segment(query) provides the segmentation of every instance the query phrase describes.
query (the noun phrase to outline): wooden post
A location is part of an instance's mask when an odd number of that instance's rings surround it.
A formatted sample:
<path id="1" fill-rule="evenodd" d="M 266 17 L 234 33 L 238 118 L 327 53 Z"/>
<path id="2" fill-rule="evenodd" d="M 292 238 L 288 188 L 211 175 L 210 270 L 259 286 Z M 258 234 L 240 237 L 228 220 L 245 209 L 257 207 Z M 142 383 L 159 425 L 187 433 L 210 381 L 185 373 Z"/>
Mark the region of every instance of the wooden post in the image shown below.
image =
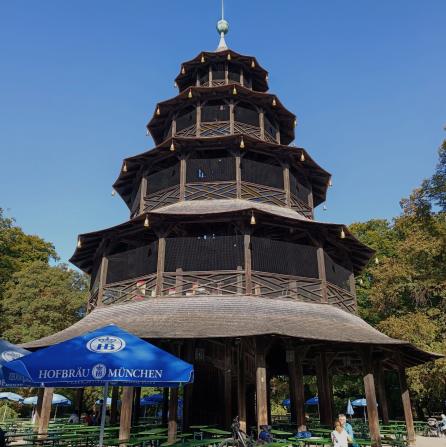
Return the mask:
<path id="1" fill-rule="evenodd" d="M 293 350 L 289 350 L 287 353 L 287 358 L 289 374 L 290 392 L 290 402 L 293 406 L 291 415 L 294 415 L 294 421 L 296 422 L 298 431 L 302 431 L 306 430 L 305 422 L 305 407 L 304 388 L 302 360 L 298 353 Z"/>
<path id="2" fill-rule="evenodd" d="M 118 403 L 119 393 L 119 386 L 114 386 L 112 390 L 111 404 L 110 413 L 110 424 L 112 425 L 116 424 L 118 419 L 117 416 Z"/>
<path id="3" fill-rule="evenodd" d="M 172 120 L 171 129 L 171 133 L 172 137 L 175 137 L 176 135 L 176 116 L 174 116 Z"/>
<path id="4" fill-rule="evenodd" d="M 168 417 L 169 397 L 169 388 L 165 387 L 167 388 L 163 388 L 163 398 L 162 417 L 162 424 L 165 425 L 166 425 L 168 421 Z"/>
<path id="5" fill-rule="evenodd" d="M 43 388 L 39 388 L 38 391 L 38 396 L 37 403 L 35 411 L 34 427 L 34 431 L 39 431 L 39 427 L 40 419 L 42 413 L 42 409 L 43 399 L 45 389 Z"/>
<path id="6" fill-rule="evenodd" d="M 168 443 L 175 443 L 177 434 L 177 426 L 178 392 L 178 388 L 170 388 L 169 402 L 168 413 Z"/>
<path id="7" fill-rule="evenodd" d="M 244 85 L 244 74 L 243 69 L 240 69 L 240 83 L 243 87 Z"/>
<path id="8" fill-rule="evenodd" d="M 407 383 L 405 368 L 401 365 L 398 370 L 399 379 L 401 391 L 401 395 L 407 431 L 407 441 L 409 446 L 415 445 L 415 432 L 413 418 L 410 395 Z"/>
<path id="9" fill-rule="evenodd" d="M 246 230 L 244 237 L 244 246 L 245 268 L 245 273 L 246 291 L 246 295 L 252 295 L 252 269 L 251 246 L 251 235 Z"/>
<path id="10" fill-rule="evenodd" d="M 120 426 L 119 437 L 119 441 L 125 441 L 130 438 L 131 430 L 132 414 L 133 392 L 133 387 L 125 386 L 123 388 L 122 386 L 121 403 Z"/>
<path id="11" fill-rule="evenodd" d="M 143 214 L 144 213 L 145 203 L 145 199 L 147 192 L 147 178 L 144 176 L 143 175 L 141 179 L 140 194 L 140 199 L 139 210 L 139 214 Z"/>
<path id="12" fill-rule="evenodd" d="M 240 340 L 240 343 L 238 347 L 238 372 L 237 383 L 238 405 L 238 413 L 240 424 L 240 429 L 246 433 L 246 382 L 245 359 L 245 355 L 243 347 L 243 340 Z"/>
<path id="13" fill-rule="evenodd" d="M 45 438 L 48 432 L 48 427 L 50 419 L 51 409 L 53 396 L 54 392 L 54 388 L 45 388 L 44 390 L 42 402 L 41 411 L 39 417 L 38 434 Z"/>
<path id="14" fill-rule="evenodd" d="M 239 199 L 241 198 L 241 159 L 240 155 L 238 155 L 235 157 L 236 169 L 236 198 Z"/>
<path id="15" fill-rule="evenodd" d="M 184 201 L 185 199 L 186 183 L 186 168 L 187 170 L 186 160 L 185 156 L 181 156 L 180 161 L 180 176 L 179 195 L 179 199 L 180 201 Z"/>
<path id="16" fill-rule="evenodd" d="M 228 85 L 229 83 L 229 69 L 228 64 L 229 63 L 225 62 L 225 84 Z"/>
<path id="17" fill-rule="evenodd" d="M 385 379 L 383 367 L 381 362 L 378 362 L 375 369 L 375 373 L 374 377 L 375 379 L 378 398 L 378 410 L 381 416 L 384 425 L 389 424 L 389 420 L 388 403 L 385 388 Z"/>
<path id="18" fill-rule="evenodd" d="M 373 366 L 372 349 L 369 347 L 365 347 L 361 350 L 361 354 L 363 365 L 363 377 L 366 401 L 367 403 L 367 408 L 368 420 L 370 436 L 373 447 L 381 447 L 381 440 L 379 424 L 379 418 L 377 406 L 377 402 L 375 388 L 375 384 L 373 372 Z"/>
<path id="19" fill-rule="evenodd" d="M 163 278 L 165 262 L 165 251 L 166 243 L 164 237 L 159 237 L 158 244 L 158 252 L 157 267 L 156 290 L 156 296 L 162 296 L 163 284 Z"/>
<path id="20" fill-rule="evenodd" d="M 224 412 L 225 418 L 225 425 L 228 429 L 231 425 L 232 419 L 232 373 L 231 369 L 232 365 L 232 347 L 228 341 L 225 347 L 224 372 L 224 394 L 225 402 L 224 406 L 225 410 Z"/>
<path id="21" fill-rule="evenodd" d="M 265 343 L 260 339 L 256 339 L 256 353 L 255 357 L 256 367 L 256 396 L 257 418 L 257 428 L 259 434 L 261 432 L 260 427 L 264 425 L 268 425 L 267 398 L 267 383 L 266 364 Z"/>
<path id="22" fill-rule="evenodd" d="M 264 116 L 264 112 L 265 111 L 261 110 L 259 112 L 259 118 L 260 134 L 260 138 L 264 140 L 265 138 L 265 133 Z"/>
<path id="23" fill-rule="evenodd" d="M 191 416 L 193 393 L 193 383 L 184 384 L 183 395 L 183 432 L 186 432 L 188 430 L 191 423 Z M 194 363 L 194 359 L 195 345 L 194 341 L 190 340 L 185 343 L 185 361 L 192 364 Z"/>
<path id="24" fill-rule="evenodd" d="M 209 68 L 209 87 L 212 87 L 213 77 L 212 66 L 210 63 Z"/>
<path id="25" fill-rule="evenodd" d="M 276 143 L 279 144 L 281 143 L 280 128 L 278 124 L 276 122 Z"/>
<path id="26" fill-rule="evenodd" d="M 313 220 L 314 216 L 314 203 L 313 192 L 311 188 L 308 195 L 308 204 L 311 209 L 311 217 Z"/>
<path id="27" fill-rule="evenodd" d="M 132 413 L 133 417 L 133 424 L 134 426 L 138 425 L 139 421 L 141 405 L 140 406 L 141 394 L 141 387 L 136 387 L 134 388 L 133 407 Z"/>
<path id="28" fill-rule="evenodd" d="M 75 410 L 80 420 L 81 417 L 83 404 L 84 388 L 78 388 L 76 391 L 75 406 Z"/>
<path id="29" fill-rule="evenodd" d="M 327 303 L 328 301 L 327 285 L 326 276 L 325 262 L 324 251 L 323 247 L 318 247 L 317 252 L 318 271 L 319 275 L 319 279 L 321 279 L 322 296 L 321 301 L 323 303 Z"/>
<path id="30" fill-rule="evenodd" d="M 230 133 L 231 135 L 234 134 L 234 101 L 232 100 L 231 99 L 229 107 L 230 123 Z"/>
<path id="31" fill-rule="evenodd" d="M 333 423 L 333 419 L 332 402 L 331 398 L 332 394 L 330 391 L 330 384 L 328 366 L 325 352 L 321 352 L 317 360 L 316 367 L 317 381 L 319 404 L 319 408 L 321 423 L 330 427 L 332 427 Z"/>
<path id="32" fill-rule="evenodd" d="M 201 133 L 201 127 L 202 111 L 202 107 L 201 103 L 198 103 L 196 107 L 196 136 L 199 137 L 200 137 Z"/>
<path id="33" fill-rule="evenodd" d="M 284 164 L 283 169 L 283 181 L 284 185 L 285 199 L 286 207 L 290 208 L 291 206 L 290 187 L 290 183 L 289 166 Z"/>
<path id="34" fill-rule="evenodd" d="M 106 281 L 108 266 L 108 258 L 104 256 L 103 255 L 101 262 L 100 271 L 100 275 L 98 292 L 97 307 L 98 307 L 102 306 L 104 293 L 104 286 L 106 285 Z"/>

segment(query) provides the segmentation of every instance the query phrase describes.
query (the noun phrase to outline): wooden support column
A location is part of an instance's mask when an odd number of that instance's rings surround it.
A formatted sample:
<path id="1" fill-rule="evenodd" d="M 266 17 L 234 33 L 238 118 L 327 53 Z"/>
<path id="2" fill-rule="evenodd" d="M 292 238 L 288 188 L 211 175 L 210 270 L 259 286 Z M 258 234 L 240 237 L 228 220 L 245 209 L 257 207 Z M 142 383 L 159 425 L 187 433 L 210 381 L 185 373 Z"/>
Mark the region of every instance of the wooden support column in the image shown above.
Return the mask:
<path id="1" fill-rule="evenodd" d="M 389 424 L 389 419 L 388 404 L 387 397 L 385 389 L 385 379 L 384 370 L 381 362 L 377 362 L 375 366 L 375 371 L 374 376 L 378 399 L 378 410 L 380 414 L 382 421 L 385 425 Z"/>
<path id="2" fill-rule="evenodd" d="M 202 108 L 201 103 L 198 103 L 196 107 L 196 136 L 199 137 L 200 137 L 201 133 L 201 128 L 202 112 Z"/>
<path id="3" fill-rule="evenodd" d="M 246 433 L 247 426 L 246 421 L 246 382 L 245 359 L 245 354 L 243 346 L 243 340 L 240 341 L 238 348 L 238 370 L 237 383 L 238 405 L 238 413 L 240 424 L 240 429 Z"/>
<path id="4" fill-rule="evenodd" d="M 140 406 L 141 394 L 141 387 L 135 387 L 134 389 L 133 404 L 133 408 L 132 412 L 133 418 L 133 425 L 138 425 L 139 421 L 141 405 Z"/>
<path id="5" fill-rule="evenodd" d="M 130 438 L 132 417 L 133 391 L 133 387 L 124 386 L 123 388 L 122 386 L 121 403 L 120 423 L 119 440 L 124 442 Z"/>
<path id="6" fill-rule="evenodd" d="M 228 64 L 229 63 L 225 62 L 225 84 L 228 85 L 229 83 L 229 69 Z"/>
<path id="7" fill-rule="evenodd" d="M 192 400 L 193 394 L 193 383 L 189 383 L 184 385 L 183 392 L 183 432 L 186 432 L 188 430 L 191 423 Z M 185 361 L 191 364 L 195 363 L 194 362 L 195 342 L 191 340 L 185 342 Z"/>
<path id="8" fill-rule="evenodd" d="M 145 198 L 147 194 L 147 178 L 144 176 L 143 175 L 141 179 L 140 194 L 139 213 L 139 214 L 143 214 L 144 213 L 145 203 Z"/>
<path id="9" fill-rule="evenodd" d="M 213 77 L 212 66 L 210 63 L 209 68 L 209 87 L 212 87 Z"/>
<path id="10" fill-rule="evenodd" d="M 75 410 L 80 420 L 81 417 L 83 404 L 84 388 L 79 388 L 76 390 L 75 399 Z"/>
<path id="11" fill-rule="evenodd" d="M 246 291 L 246 295 L 252 295 L 252 269 L 251 246 L 251 237 L 250 233 L 246 231 L 244 237 L 244 246 L 245 268 L 245 273 Z"/>
<path id="12" fill-rule="evenodd" d="M 172 137 L 175 137 L 176 135 L 176 117 L 175 117 L 172 119 L 171 132 Z"/>
<path id="13" fill-rule="evenodd" d="M 276 130 L 277 128 L 276 135 L 276 140 L 277 144 L 280 144 L 281 143 L 280 128 L 278 124 L 276 122 Z"/>
<path id="14" fill-rule="evenodd" d="M 230 124 L 230 133 L 231 135 L 234 134 L 234 102 L 235 101 L 231 100 L 229 106 Z"/>
<path id="15" fill-rule="evenodd" d="M 313 192 L 311 188 L 310 191 L 308 195 L 308 204 L 311 209 L 311 218 L 314 218 L 314 203 Z"/>
<path id="16" fill-rule="evenodd" d="M 34 422 L 34 431 L 38 433 L 40 419 L 42 412 L 42 408 L 44 393 L 45 389 L 43 388 L 39 388 L 38 391 L 38 397 L 35 411 Z"/>
<path id="17" fill-rule="evenodd" d="M 232 347 L 230 343 L 231 342 L 227 342 L 225 348 L 224 371 L 224 397 L 225 401 L 224 405 L 225 425 L 228 429 L 231 425 L 232 419 L 232 373 L 231 369 L 232 365 Z"/>
<path id="18" fill-rule="evenodd" d="M 322 352 L 317 360 L 316 367 L 317 382 L 319 403 L 319 408 L 321 423 L 327 425 L 331 427 L 333 423 L 332 394 L 329 388 L 330 384 L 328 366 L 326 354 Z"/>
<path id="19" fill-rule="evenodd" d="M 187 170 L 186 159 L 184 155 L 180 157 L 180 174 L 179 195 L 179 199 L 180 201 L 184 201 L 185 199 L 186 185 L 186 168 Z"/>
<path id="20" fill-rule="evenodd" d="M 108 258 L 105 256 L 103 256 L 101 262 L 100 271 L 100 275 L 98 292 L 97 307 L 103 306 L 102 305 L 104 293 L 104 288 L 106 284 L 106 280 L 108 267 Z"/>
<path id="21" fill-rule="evenodd" d="M 317 252 L 318 271 L 319 275 L 319 279 L 321 279 L 322 294 L 321 301 L 323 303 L 327 303 L 328 301 L 327 284 L 326 277 L 325 260 L 324 251 L 323 247 L 318 247 Z"/>
<path id="22" fill-rule="evenodd" d="M 289 209 L 291 206 L 290 185 L 289 165 L 285 165 L 284 164 L 283 169 L 283 181 L 284 185 L 285 199 L 286 205 Z"/>
<path id="23" fill-rule="evenodd" d="M 267 385 L 266 362 L 265 342 L 259 338 L 256 338 L 256 353 L 255 357 L 256 369 L 256 402 L 257 428 L 259 434 L 260 432 L 260 427 L 264 425 L 268 425 L 267 398 Z"/>
<path id="24" fill-rule="evenodd" d="M 50 419 L 51 409 L 53 396 L 54 392 L 54 388 L 45 388 L 44 390 L 41 409 L 39 416 L 38 432 L 42 437 L 46 437 L 48 431 L 48 427 Z"/>
<path id="25" fill-rule="evenodd" d="M 119 391 L 119 386 L 114 386 L 112 389 L 111 405 L 110 412 L 110 424 L 112 425 L 116 424 L 118 419 L 117 416 L 118 416 L 117 411 L 118 407 Z"/>
<path id="26" fill-rule="evenodd" d="M 305 413 L 304 382 L 302 360 L 297 351 L 291 350 L 287 350 L 287 359 L 289 375 L 290 393 L 290 402 L 292 405 L 292 416 L 295 415 L 291 422 L 296 422 L 298 432 L 306 430 L 305 422 Z"/>
<path id="27" fill-rule="evenodd" d="M 410 395 L 407 383 L 405 368 L 401 365 L 398 370 L 399 382 L 400 382 L 401 396 L 402 400 L 405 419 L 407 431 L 407 441 L 409 446 L 415 445 L 415 433 Z"/>
<path id="28" fill-rule="evenodd" d="M 369 347 L 365 347 L 361 350 L 361 354 L 363 366 L 363 377 L 366 401 L 367 403 L 367 408 L 368 420 L 370 436 L 373 447 L 381 447 L 381 440 L 379 424 L 379 417 L 378 412 L 374 378 L 373 371 L 373 366 L 372 349 Z"/>
<path id="29" fill-rule="evenodd" d="M 241 159 L 240 155 L 238 155 L 235 157 L 236 169 L 236 198 L 239 199 L 241 198 Z"/>
<path id="30" fill-rule="evenodd" d="M 240 83 L 243 87 L 244 85 L 244 73 L 242 68 L 240 71 Z"/>
<path id="31" fill-rule="evenodd" d="M 177 424 L 178 402 L 178 388 L 170 388 L 169 398 L 168 417 L 168 443 L 175 443 L 177 434 Z"/>
<path id="32" fill-rule="evenodd" d="M 158 244 L 158 252 L 157 267 L 156 290 L 156 297 L 162 296 L 163 282 L 163 278 L 165 262 L 165 248 L 166 246 L 165 237 L 159 237 Z"/>
<path id="33" fill-rule="evenodd" d="M 264 112 L 265 111 L 261 110 L 259 112 L 259 116 L 260 134 L 260 138 L 264 140 L 265 138 L 265 131 L 264 116 Z"/>
<path id="34" fill-rule="evenodd" d="M 168 420 L 168 416 L 169 396 L 169 388 L 165 387 L 167 388 L 163 388 L 163 397 L 162 416 L 162 424 L 165 425 L 167 424 Z"/>

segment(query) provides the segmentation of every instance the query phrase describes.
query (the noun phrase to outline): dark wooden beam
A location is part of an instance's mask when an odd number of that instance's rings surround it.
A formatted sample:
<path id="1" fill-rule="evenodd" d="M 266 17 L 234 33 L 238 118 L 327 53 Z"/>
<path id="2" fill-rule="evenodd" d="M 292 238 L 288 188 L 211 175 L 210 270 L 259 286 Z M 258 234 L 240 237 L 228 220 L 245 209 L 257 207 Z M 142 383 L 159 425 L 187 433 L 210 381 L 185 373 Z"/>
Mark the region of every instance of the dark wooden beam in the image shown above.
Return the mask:
<path id="1" fill-rule="evenodd" d="M 100 274 L 99 283 L 98 293 L 97 306 L 98 307 L 102 306 L 104 292 L 104 288 L 106 284 L 107 273 L 108 269 L 108 258 L 104 256 L 103 255 L 101 262 L 101 264 L 99 274 Z"/>
<path id="2" fill-rule="evenodd" d="M 319 277 L 321 279 L 322 283 L 322 302 L 324 303 L 328 303 L 327 288 L 326 271 L 325 266 L 325 262 L 324 251 L 323 247 L 318 247 L 317 252 L 317 258 Z"/>
<path id="3" fill-rule="evenodd" d="M 134 388 L 133 409 L 132 414 L 133 416 L 132 421 L 133 419 L 133 425 L 138 425 L 141 407 L 140 403 L 141 397 L 141 387 L 136 387 Z"/>
<path id="4" fill-rule="evenodd" d="M 404 366 L 399 366 L 398 371 L 403 407 L 406 424 L 407 432 L 407 442 L 409 446 L 415 445 L 415 433 L 411 402 L 410 397 L 409 389 L 407 383 L 406 372 Z"/>
<path id="5" fill-rule="evenodd" d="M 156 291 L 156 296 L 158 297 L 162 295 L 163 281 L 164 270 L 165 262 L 165 252 L 166 244 L 165 237 L 160 237 L 158 243 L 158 251 L 157 268 Z"/>
<path id="6" fill-rule="evenodd" d="M 266 361 L 266 345 L 263 339 L 257 337 L 256 342 L 256 353 L 255 357 L 256 371 L 256 385 L 257 427 L 258 433 L 260 433 L 260 427 L 264 425 L 268 425 L 267 395 L 267 384 Z"/>
<path id="7" fill-rule="evenodd" d="M 382 421 L 385 425 L 389 424 L 389 419 L 388 404 L 387 397 L 385 389 L 385 373 L 382 361 L 376 361 L 375 364 L 375 373 L 374 375 L 378 398 L 378 410 L 381 416 Z"/>
<path id="8" fill-rule="evenodd" d="M 117 410 L 118 408 L 119 390 L 119 386 L 114 386 L 112 389 L 111 405 L 110 412 L 110 424 L 113 425 L 117 423 L 118 417 L 117 419 L 118 414 Z"/>
<path id="9" fill-rule="evenodd" d="M 120 422 L 119 441 L 126 441 L 130 438 L 132 417 L 133 387 L 124 386 L 123 388 L 122 386 L 121 403 Z"/>
<path id="10" fill-rule="evenodd" d="M 331 398 L 332 394 L 329 388 L 330 386 L 329 373 L 326 356 L 326 352 L 321 352 L 316 359 L 316 369 L 317 383 L 319 402 L 319 407 L 321 423 L 325 425 L 332 426 L 333 422 L 333 415 L 332 402 Z"/>
<path id="11" fill-rule="evenodd" d="M 167 425 L 168 419 L 169 398 L 169 388 L 165 387 L 164 389 L 163 387 L 163 397 L 162 416 L 162 423 L 163 425 Z"/>
<path id="12" fill-rule="evenodd" d="M 228 429 L 231 425 L 232 419 L 232 373 L 231 369 L 232 365 L 232 347 L 229 341 L 225 346 L 224 371 L 224 400 L 225 398 L 224 407 L 225 425 Z"/>
<path id="13" fill-rule="evenodd" d="M 240 429 L 246 433 L 247 426 L 246 425 L 246 385 L 245 354 L 243 338 L 238 345 L 238 372 L 237 383 L 238 405 L 238 413 L 240 424 Z"/>
<path id="14" fill-rule="evenodd" d="M 177 434 L 177 424 L 178 402 L 178 388 L 170 388 L 169 399 L 168 423 L 168 443 L 175 443 Z"/>
<path id="15" fill-rule="evenodd" d="M 75 410 L 79 418 L 79 421 L 81 418 L 82 410 L 83 406 L 84 388 L 79 388 L 76 390 L 75 397 Z"/>
<path id="16" fill-rule="evenodd" d="M 245 279 L 246 295 L 252 295 L 252 261 L 251 252 L 251 234 L 246 229 L 244 236 L 244 247 L 245 269 Z"/>

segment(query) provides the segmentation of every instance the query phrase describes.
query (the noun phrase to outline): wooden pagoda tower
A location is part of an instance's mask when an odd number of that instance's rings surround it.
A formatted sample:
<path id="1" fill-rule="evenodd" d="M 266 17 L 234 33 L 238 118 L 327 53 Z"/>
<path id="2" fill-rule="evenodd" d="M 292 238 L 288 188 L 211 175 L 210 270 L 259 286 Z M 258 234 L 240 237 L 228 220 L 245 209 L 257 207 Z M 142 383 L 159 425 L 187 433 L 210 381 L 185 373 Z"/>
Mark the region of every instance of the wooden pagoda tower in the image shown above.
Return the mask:
<path id="1" fill-rule="evenodd" d="M 344 225 L 314 221 L 314 208 L 324 202 L 331 175 L 318 165 L 306 150 L 291 144 L 295 137 L 296 118 L 268 88 L 268 74 L 255 57 L 238 54 L 225 46 L 226 20 L 218 23 L 221 43 L 215 52 L 204 52 L 182 64 L 175 83 L 179 91 L 175 97 L 157 104 L 147 127 L 155 142 L 155 148 L 124 160 L 114 188 L 129 207 L 130 219 L 120 225 L 80 236 L 71 262 L 91 276 L 91 293 L 87 317 L 66 330 L 26 345 L 33 348 L 49 345 L 111 322 L 194 363 L 195 383 L 184 388 L 184 428 L 194 424 L 216 424 L 228 428 L 233 417 L 238 414 L 244 429 L 270 421 L 269 380 L 276 374 L 289 374 L 292 417 L 297 429 L 305 425 L 303 376 L 316 375 L 322 423 L 333 424 L 332 375 L 343 373 L 363 375 L 371 435 L 375 445 L 380 445 L 378 418 L 389 420 L 384 382 L 387 371 L 398 371 L 409 440 L 414 441 L 412 415 L 404 368 L 432 360 L 435 356 L 379 332 L 357 317 L 355 278 L 374 253 L 355 238 Z M 129 430 L 132 395 L 138 390 L 123 389 L 122 438 Z M 174 437 L 176 392 L 170 398 L 170 434 Z"/>

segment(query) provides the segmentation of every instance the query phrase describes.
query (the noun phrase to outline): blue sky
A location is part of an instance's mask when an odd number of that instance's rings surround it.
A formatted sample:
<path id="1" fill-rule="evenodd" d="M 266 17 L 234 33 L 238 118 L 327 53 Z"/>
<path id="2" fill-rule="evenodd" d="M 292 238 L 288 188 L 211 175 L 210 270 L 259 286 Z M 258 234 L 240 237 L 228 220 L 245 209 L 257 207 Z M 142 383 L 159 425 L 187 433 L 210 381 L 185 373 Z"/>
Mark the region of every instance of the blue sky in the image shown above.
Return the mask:
<path id="1" fill-rule="evenodd" d="M 200 50 L 214 50 L 218 42 L 215 24 L 219 16 L 219 0 L 131 0 L 66 0 L 3 0 L 0 4 L 0 204 L 26 232 L 37 234 L 54 243 L 62 259 L 67 260 L 73 252 L 77 234 L 111 226 L 128 219 L 128 211 L 119 197 L 111 197 L 111 186 L 118 174 L 122 159 L 153 147 L 151 138 L 145 136 L 145 126 L 157 102 L 175 95 L 173 80 L 178 73 L 181 62 L 193 58 Z M 326 212 L 319 211 L 316 216 L 322 220 L 348 223 L 378 217 L 390 218 L 399 213 L 398 201 L 434 171 L 437 149 L 445 135 L 443 129 L 446 119 L 446 34 L 444 23 L 446 4 L 445 0 L 226 0 L 226 16 L 231 26 L 226 42 L 235 51 L 255 56 L 270 73 L 270 88 L 299 119 L 295 144 L 305 147 L 320 164 L 333 174 L 333 186 L 329 193 Z"/>

